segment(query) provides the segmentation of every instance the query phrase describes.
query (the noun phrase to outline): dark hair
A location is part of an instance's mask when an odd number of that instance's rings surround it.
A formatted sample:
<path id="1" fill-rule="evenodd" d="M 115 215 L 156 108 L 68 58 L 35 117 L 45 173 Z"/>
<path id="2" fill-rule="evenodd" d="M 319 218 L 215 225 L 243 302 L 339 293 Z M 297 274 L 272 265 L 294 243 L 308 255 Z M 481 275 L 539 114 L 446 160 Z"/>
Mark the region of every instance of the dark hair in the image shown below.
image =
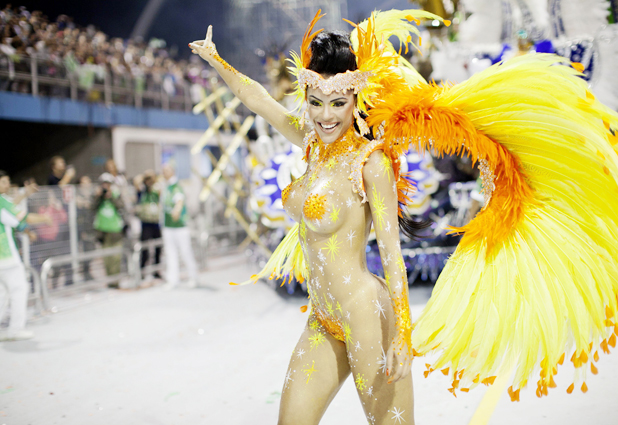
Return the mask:
<path id="1" fill-rule="evenodd" d="M 349 34 L 341 31 L 322 31 L 310 42 L 311 58 L 308 69 L 320 74 L 331 75 L 357 70 L 356 56 L 352 50 L 352 46 Z M 419 232 L 430 226 L 431 222 L 423 220 L 416 220 L 412 217 L 404 216 L 399 218 L 399 227 L 403 234 L 413 240 L 419 239 Z M 373 140 L 372 131 L 364 137 Z M 355 121 L 353 125 L 359 133 L 360 132 Z M 366 114 L 362 113 L 363 118 L 366 118 Z"/>
<path id="2" fill-rule="evenodd" d="M 403 215 L 398 217 L 398 221 L 399 227 L 402 233 L 406 236 L 412 240 L 418 240 L 424 237 L 419 235 L 421 231 L 427 228 L 431 225 L 431 221 L 428 220 L 416 219 L 410 216 Z"/>
<path id="3" fill-rule="evenodd" d="M 308 69 L 320 74 L 332 75 L 345 72 L 349 70 L 353 71 L 357 69 L 356 57 L 351 49 L 352 47 L 349 34 L 341 31 L 322 31 L 310 42 L 311 58 Z"/>
<path id="4" fill-rule="evenodd" d="M 3 170 L 0 170 L 0 178 L 2 178 L 9 175 L 8 174 L 8 173 Z"/>

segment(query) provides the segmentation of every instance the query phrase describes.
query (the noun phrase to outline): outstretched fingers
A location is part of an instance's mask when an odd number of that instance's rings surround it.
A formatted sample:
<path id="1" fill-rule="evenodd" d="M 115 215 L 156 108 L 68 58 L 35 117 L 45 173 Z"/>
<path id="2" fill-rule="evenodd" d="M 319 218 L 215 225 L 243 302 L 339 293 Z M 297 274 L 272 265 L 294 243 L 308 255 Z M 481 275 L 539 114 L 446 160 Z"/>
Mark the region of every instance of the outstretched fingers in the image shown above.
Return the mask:
<path id="1" fill-rule="evenodd" d="M 205 43 L 207 44 L 211 42 L 212 42 L 212 25 L 209 25 L 208 28 L 205 39 Z"/>

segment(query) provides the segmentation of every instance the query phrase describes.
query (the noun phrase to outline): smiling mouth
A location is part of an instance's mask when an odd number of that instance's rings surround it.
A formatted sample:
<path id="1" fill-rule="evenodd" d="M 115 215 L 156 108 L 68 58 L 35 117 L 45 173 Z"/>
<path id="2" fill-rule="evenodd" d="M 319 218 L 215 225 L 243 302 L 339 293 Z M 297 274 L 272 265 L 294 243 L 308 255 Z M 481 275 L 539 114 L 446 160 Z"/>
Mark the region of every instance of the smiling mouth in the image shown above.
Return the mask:
<path id="1" fill-rule="evenodd" d="M 327 123 L 329 124 L 323 123 L 319 123 L 320 126 L 324 131 L 329 132 L 335 129 L 339 124 L 340 123 Z"/>

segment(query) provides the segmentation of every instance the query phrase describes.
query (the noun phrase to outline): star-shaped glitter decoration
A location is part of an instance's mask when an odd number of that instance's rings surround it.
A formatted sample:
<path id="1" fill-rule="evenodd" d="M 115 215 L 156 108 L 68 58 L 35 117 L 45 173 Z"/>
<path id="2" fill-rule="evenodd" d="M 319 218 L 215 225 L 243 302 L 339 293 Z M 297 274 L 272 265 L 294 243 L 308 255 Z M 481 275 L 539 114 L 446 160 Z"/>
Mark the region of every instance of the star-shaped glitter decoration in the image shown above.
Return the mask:
<path id="1" fill-rule="evenodd" d="M 316 331 L 318 330 L 320 326 L 318 321 L 317 320 L 313 320 L 309 325 L 309 328 Z"/>
<path id="2" fill-rule="evenodd" d="M 315 333 L 315 334 L 310 337 L 309 337 L 311 349 L 313 349 L 318 347 L 324 342 L 326 338 L 325 337 L 322 333 L 318 332 Z"/>
<path id="3" fill-rule="evenodd" d="M 291 377 L 291 370 L 288 370 L 288 371 L 285 377 L 284 389 L 287 388 L 290 381 L 294 381 L 293 380 Z"/>
<path id="4" fill-rule="evenodd" d="M 371 396 L 373 395 L 373 388 L 372 386 L 368 388 L 367 387 L 366 395 Z"/>
<path id="5" fill-rule="evenodd" d="M 318 268 L 321 273 L 324 274 L 323 269 L 323 267 L 319 265 L 318 264 Z"/>
<path id="6" fill-rule="evenodd" d="M 351 363 L 355 360 L 354 359 L 352 355 L 352 352 L 350 351 L 349 350 L 347 355 L 349 359 L 349 363 Z"/>
<path id="7" fill-rule="evenodd" d="M 352 242 L 353 240 L 356 236 L 356 231 L 352 230 L 350 230 L 347 235 L 347 238 L 350 243 L 350 246 L 352 246 Z"/>
<path id="8" fill-rule="evenodd" d="M 302 349 L 300 349 L 296 354 L 298 358 L 302 359 L 302 357 L 305 353 L 306 352 Z"/>
<path id="9" fill-rule="evenodd" d="M 334 261 L 336 256 L 338 255 L 338 252 L 340 248 L 340 244 L 337 240 L 337 235 L 333 234 L 329 239 L 326 245 L 327 246 L 321 249 L 326 249 L 327 251 L 331 257 L 331 261 Z"/>
<path id="10" fill-rule="evenodd" d="M 344 281 L 343 281 L 345 285 L 347 285 L 351 283 L 351 275 L 348 275 L 343 277 Z"/>
<path id="11" fill-rule="evenodd" d="M 343 322 L 344 337 L 346 345 L 347 344 L 352 344 L 351 332 L 351 328 L 349 324 L 350 323 L 345 322 L 344 324 Z"/>
<path id="12" fill-rule="evenodd" d="M 388 271 L 385 268 L 384 273 L 385 277 L 385 281 L 390 292 L 390 283 L 391 277 Z"/>
<path id="13" fill-rule="evenodd" d="M 336 223 L 338 221 L 339 217 L 340 208 L 337 208 L 333 207 L 333 211 L 330 214 L 330 218 L 332 222 L 332 223 Z"/>
<path id="14" fill-rule="evenodd" d="M 402 286 L 402 282 L 401 281 L 397 281 L 397 285 L 396 283 L 395 288 L 397 291 L 401 290 Z"/>
<path id="15" fill-rule="evenodd" d="M 380 300 L 374 300 L 374 304 L 375 304 L 377 310 L 373 312 L 378 314 L 378 317 L 381 313 L 385 319 L 385 313 L 384 306 L 378 301 Z"/>
<path id="16" fill-rule="evenodd" d="M 399 255 L 396 263 L 399 268 L 399 269 L 403 274 L 406 270 L 405 263 L 403 257 L 400 255 Z"/>
<path id="17" fill-rule="evenodd" d="M 314 372 L 318 372 L 317 371 L 314 366 L 315 366 L 315 359 L 314 361 L 313 359 L 311 368 L 307 368 L 303 370 L 303 371 L 307 377 L 307 379 L 306 383 L 308 383 L 312 376 Z"/>
<path id="18" fill-rule="evenodd" d="M 323 252 L 321 250 L 319 251 L 318 252 L 318 258 L 322 264 L 326 264 L 327 259 Z"/>
<path id="19" fill-rule="evenodd" d="M 367 381 L 362 374 L 358 373 L 355 379 L 355 383 L 357 388 L 361 393 L 366 389 L 366 385 Z"/>
<path id="20" fill-rule="evenodd" d="M 396 422 L 397 423 L 405 422 L 405 419 L 403 419 L 402 414 L 406 411 L 404 410 L 398 410 L 397 407 L 393 407 L 393 410 L 389 410 L 389 412 L 393 413 L 395 415 L 390 419 L 394 419 Z"/>
<path id="21" fill-rule="evenodd" d="M 369 425 L 375 425 L 375 415 L 374 417 L 371 413 L 367 415 L 367 418 L 369 422 Z M 371 395 L 373 394 L 369 394 L 369 392 L 366 394 Z M 371 386 L 370 388 L 372 388 Z"/>
<path id="22" fill-rule="evenodd" d="M 339 301 L 336 302 L 336 306 L 335 310 L 338 311 L 339 311 L 340 314 L 343 315 L 342 307 L 341 306 L 339 302 Z"/>
<path id="23" fill-rule="evenodd" d="M 391 229 L 391 225 L 390 221 L 387 221 L 385 229 L 385 231 L 390 233 Z"/>
<path id="24" fill-rule="evenodd" d="M 385 373 L 387 361 L 386 354 L 384 351 L 383 347 L 381 347 L 381 351 L 382 351 L 381 357 L 378 357 L 377 362 L 377 363 L 379 367 L 379 372 Z"/>
<path id="25" fill-rule="evenodd" d="M 384 249 L 385 247 L 385 246 L 382 240 L 379 240 L 378 243 L 378 245 L 380 249 Z"/>
<path id="26" fill-rule="evenodd" d="M 353 204 L 353 200 L 352 198 L 348 198 L 346 201 L 346 206 L 349 208 L 351 208 Z"/>
<path id="27" fill-rule="evenodd" d="M 389 184 L 390 182 L 390 172 L 391 163 L 389 158 L 385 155 L 383 155 L 380 163 L 383 170 L 383 176 L 387 175 L 388 176 Z"/>
<path id="28" fill-rule="evenodd" d="M 350 315 L 351 315 L 350 311 L 347 311 L 345 316 L 347 320 L 348 318 L 348 320 L 350 319 Z"/>
<path id="29" fill-rule="evenodd" d="M 382 260 L 383 264 L 386 266 L 391 262 L 392 258 L 392 254 L 389 252 L 386 257 Z"/>
<path id="30" fill-rule="evenodd" d="M 377 225 L 378 225 L 380 230 L 382 230 L 384 226 L 384 221 L 385 221 L 384 217 L 386 213 L 386 207 L 384 201 L 384 197 L 380 196 L 374 184 L 373 187 L 373 203 L 372 201 L 373 213 Z"/>
<path id="31" fill-rule="evenodd" d="M 357 341 L 354 347 L 356 352 L 357 351 L 360 350 L 358 349 L 362 350 L 360 341 Z"/>
<path id="32" fill-rule="evenodd" d="M 335 166 L 337 162 L 336 161 L 334 158 L 330 158 L 330 159 L 327 164 L 326 167 L 330 170 Z"/>
<path id="33" fill-rule="evenodd" d="M 324 189 L 330 188 L 331 186 L 331 180 L 327 180 L 324 184 L 324 186 L 323 184 Z"/>

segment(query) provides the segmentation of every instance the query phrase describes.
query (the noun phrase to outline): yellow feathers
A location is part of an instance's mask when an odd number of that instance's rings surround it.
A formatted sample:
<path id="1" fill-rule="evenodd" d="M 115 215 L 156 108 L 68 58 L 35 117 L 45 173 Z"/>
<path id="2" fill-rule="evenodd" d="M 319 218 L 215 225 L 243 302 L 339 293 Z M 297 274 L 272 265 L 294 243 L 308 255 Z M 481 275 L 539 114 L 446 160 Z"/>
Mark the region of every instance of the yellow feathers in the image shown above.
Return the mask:
<path id="1" fill-rule="evenodd" d="M 282 277 L 284 278 L 282 285 L 286 282 L 286 279 L 291 280 L 294 276 L 300 283 L 310 276 L 302 251 L 299 239 L 299 224 L 297 223 L 288 233 L 271 256 L 269 260 L 262 270 L 248 280 L 239 284 L 235 283 L 229 283 L 232 285 L 244 285 L 252 283 L 254 284 L 261 278 L 278 279 Z"/>
<path id="2" fill-rule="evenodd" d="M 373 74 L 366 89 L 360 92 L 357 97 L 357 103 L 360 110 L 367 113 L 367 106 L 373 107 L 376 99 L 382 98 L 385 94 L 399 89 L 410 84 L 415 84 L 420 81 L 425 82 L 418 72 L 398 53 L 388 39 L 393 36 L 398 38 L 400 42 L 400 48 L 405 47 L 407 53 L 409 43 L 413 44 L 410 34 L 420 35 L 418 29 L 408 21 L 423 19 L 432 19 L 443 20 L 438 16 L 418 9 L 392 10 L 385 12 L 373 11 L 371 17 L 357 25 L 346 21 L 355 27 L 351 34 L 353 49 L 357 57 L 358 70 L 365 72 L 369 71 Z"/>
<path id="3" fill-rule="evenodd" d="M 474 220 L 462 229 L 464 237 L 442 273 L 426 308 L 416 324 L 412 343 L 419 354 L 441 349 L 440 358 L 431 366 L 432 370 L 450 368 L 452 381 L 464 388 L 471 388 L 504 370 L 516 369 L 513 385 L 508 392 L 514 401 L 519 398 L 519 391 L 540 368 L 536 395 L 546 395 L 565 353 L 575 351 L 571 361 L 579 368 L 599 359 L 593 355 L 599 348 L 609 351 L 609 341 L 615 342 L 618 283 L 618 215 L 618 157 L 611 144 L 613 135 L 610 129 L 618 128 L 618 115 L 596 101 L 568 61 L 553 55 L 528 55 L 494 66 L 461 84 L 443 88 L 428 84 L 399 90 L 382 99 L 370 113 L 368 121 L 372 126 L 385 120 L 385 150 L 392 150 L 391 156 L 406 151 L 410 142 L 440 154 L 468 154 L 475 161 L 485 160 L 495 176 L 495 189 L 488 205 Z"/>
<path id="4" fill-rule="evenodd" d="M 358 93 L 357 100 L 358 107 L 362 112 L 367 112 L 367 106 L 373 107 L 373 101 L 379 98 L 384 93 L 392 90 L 401 84 L 415 84 L 420 81 L 426 82 L 409 62 L 400 56 L 400 52 L 404 47 L 407 54 L 409 44 L 413 45 L 411 33 L 420 37 L 420 32 L 411 22 L 420 23 L 420 19 L 441 20 L 448 26 L 450 21 L 445 21 L 439 16 L 417 9 L 393 10 L 385 12 L 374 11 L 370 18 L 357 25 L 345 20 L 355 27 L 351 34 L 351 39 L 359 71 L 373 73 L 366 88 Z M 299 54 L 291 52 L 289 71 L 298 79 L 301 69 L 308 67 L 311 57 L 310 43 L 321 30 L 312 32 L 315 25 L 322 16 L 319 9 L 305 32 Z M 297 100 L 304 101 L 305 93 L 305 87 L 301 87 L 296 80 L 293 93 Z M 388 39 L 392 36 L 396 37 L 400 40 L 399 52 L 395 49 Z"/>

